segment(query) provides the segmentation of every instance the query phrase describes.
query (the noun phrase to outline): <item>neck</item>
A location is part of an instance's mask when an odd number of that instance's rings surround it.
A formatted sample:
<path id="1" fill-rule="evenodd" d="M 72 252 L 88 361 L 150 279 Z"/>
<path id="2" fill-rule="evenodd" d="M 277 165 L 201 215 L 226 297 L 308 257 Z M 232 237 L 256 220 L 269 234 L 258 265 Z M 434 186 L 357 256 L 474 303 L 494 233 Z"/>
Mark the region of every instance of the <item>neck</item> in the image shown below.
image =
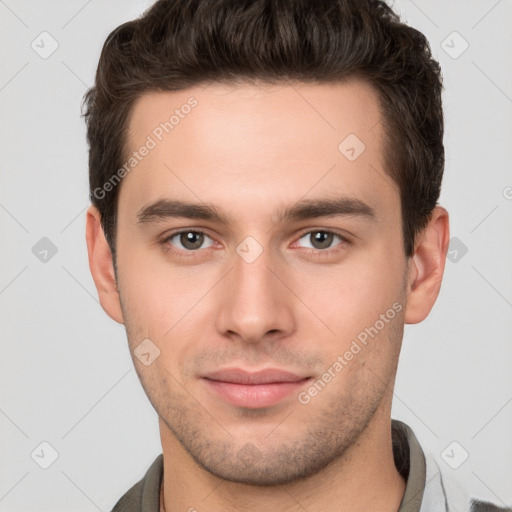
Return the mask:
<path id="1" fill-rule="evenodd" d="M 391 437 L 391 422 L 389 416 L 380 419 L 377 412 L 370 423 L 355 443 L 338 459 L 316 474 L 304 480 L 284 485 L 272 487 L 255 486 L 223 480 L 203 469 L 192 459 L 165 424 L 160 419 L 160 427 L 164 457 L 164 466 L 162 510 L 166 512 L 188 511 L 231 512 L 262 512 L 279 510 L 285 512 L 300 510 L 311 512 L 333 509 L 333 503 L 337 512 L 361 512 L 371 510 L 386 512 L 397 512 L 405 490 L 405 483 L 394 465 Z"/>

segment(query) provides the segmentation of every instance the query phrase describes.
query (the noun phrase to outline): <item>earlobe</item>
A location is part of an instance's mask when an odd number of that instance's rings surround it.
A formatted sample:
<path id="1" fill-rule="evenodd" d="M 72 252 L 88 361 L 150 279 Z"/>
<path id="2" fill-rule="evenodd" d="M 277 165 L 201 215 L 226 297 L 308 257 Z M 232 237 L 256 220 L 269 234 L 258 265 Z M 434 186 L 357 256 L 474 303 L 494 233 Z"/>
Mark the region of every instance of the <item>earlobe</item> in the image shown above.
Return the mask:
<path id="1" fill-rule="evenodd" d="M 405 315 L 405 323 L 414 324 L 423 321 L 429 314 L 438 296 L 441 286 L 449 243 L 449 215 L 446 209 L 440 206 L 436 206 L 432 213 L 430 222 L 419 236 L 415 251 L 409 262 L 409 275 L 408 292 Z"/>
<path id="2" fill-rule="evenodd" d="M 86 239 L 88 251 L 89 265 L 90 270 L 97 289 L 100 302 L 102 307 L 109 317 L 119 323 L 124 323 L 113 263 L 112 254 L 109 246 L 106 240 L 100 220 L 101 216 L 98 210 L 95 206 L 90 206 L 87 212 L 86 227 Z"/>

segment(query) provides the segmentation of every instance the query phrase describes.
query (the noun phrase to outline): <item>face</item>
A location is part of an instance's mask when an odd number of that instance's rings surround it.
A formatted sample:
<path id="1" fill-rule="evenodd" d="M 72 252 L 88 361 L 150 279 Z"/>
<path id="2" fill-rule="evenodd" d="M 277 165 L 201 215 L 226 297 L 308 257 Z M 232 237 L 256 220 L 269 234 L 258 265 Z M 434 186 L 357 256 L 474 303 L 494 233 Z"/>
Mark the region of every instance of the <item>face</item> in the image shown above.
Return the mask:
<path id="1" fill-rule="evenodd" d="M 175 438 L 200 466 L 223 479 L 260 485 L 276 485 L 297 480 L 318 471 L 348 451 L 373 424 L 389 420 L 390 401 L 403 330 L 408 262 L 403 247 L 399 191 L 384 171 L 382 122 L 374 89 L 361 81 L 338 84 L 203 86 L 183 91 L 147 94 L 136 103 L 129 124 L 128 152 L 138 151 L 138 163 L 124 178 L 119 193 L 117 237 L 117 281 L 123 317 L 136 370 L 150 400 L 160 417 L 163 438 Z"/>

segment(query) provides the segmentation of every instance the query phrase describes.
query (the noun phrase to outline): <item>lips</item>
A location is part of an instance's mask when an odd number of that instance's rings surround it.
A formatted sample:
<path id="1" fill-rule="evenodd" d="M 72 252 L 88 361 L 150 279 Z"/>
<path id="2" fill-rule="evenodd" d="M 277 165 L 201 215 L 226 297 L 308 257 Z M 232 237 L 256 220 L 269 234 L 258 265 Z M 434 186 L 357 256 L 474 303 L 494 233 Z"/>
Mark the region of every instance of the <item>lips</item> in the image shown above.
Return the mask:
<path id="1" fill-rule="evenodd" d="M 240 369 L 227 369 L 214 372 L 206 375 L 205 378 L 212 380 L 237 384 L 256 385 L 285 382 L 297 382 L 302 380 L 307 377 L 297 375 L 286 371 L 275 369 L 268 369 L 255 372 L 250 372 Z"/>
<path id="2" fill-rule="evenodd" d="M 267 369 L 255 372 L 249 372 L 245 370 L 236 368 L 230 368 L 217 371 L 205 375 L 202 379 L 208 389 L 221 399 L 237 406 L 255 409 L 275 405 L 293 393 L 298 391 L 312 377 L 298 375 L 287 371 L 276 369 Z"/>

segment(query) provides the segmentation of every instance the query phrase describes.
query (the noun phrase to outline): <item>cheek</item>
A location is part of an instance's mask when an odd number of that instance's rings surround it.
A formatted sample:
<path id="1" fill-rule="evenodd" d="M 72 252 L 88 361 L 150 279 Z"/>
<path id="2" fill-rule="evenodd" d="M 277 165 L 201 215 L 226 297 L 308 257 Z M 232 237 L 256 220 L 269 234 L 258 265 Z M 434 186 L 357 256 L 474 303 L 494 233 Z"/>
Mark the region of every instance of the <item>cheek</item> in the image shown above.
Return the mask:
<path id="1" fill-rule="evenodd" d="M 119 251 L 118 269 L 119 273 L 119 286 L 123 311 L 130 345 L 132 352 L 143 339 L 148 338 L 156 344 L 160 351 L 160 356 L 155 362 L 161 374 L 165 373 L 161 366 L 174 374 L 178 374 L 178 367 L 191 358 L 198 349 L 198 344 L 212 328 L 217 305 L 211 301 L 208 293 L 215 285 L 219 278 L 213 268 L 173 266 L 167 263 L 161 258 L 152 258 L 152 254 L 138 255 L 135 246 L 130 254 Z"/>
<path id="2" fill-rule="evenodd" d="M 198 280 L 194 278 L 192 267 L 185 269 L 165 263 L 164 250 L 158 247 L 146 248 L 147 243 L 126 235 L 126 231 L 120 223 L 118 234 L 118 241 L 117 262 L 119 287 L 123 304 L 129 315 L 139 326 L 149 329 L 153 336 L 160 336 L 173 326 L 201 296 L 201 287 Z"/>
<path id="3" fill-rule="evenodd" d="M 316 279 L 309 279 L 303 286 L 304 302 L 314 304 L 317 311 L 332 332 L 326 330 L 323 336 L 323 342 L 318 348 L 327 370 L 338 361 L 337 367 L 330 370 L 340 376 L 337 386 L 353 388 L 361 379 L 386 381 L 400 350 L 402 336 L 401 325 L 405 308 L 405 302 L 403 292 L 403 280 L 405 260 L 398 251 L 390 257 L 384 257 L 379 254 L 387 255 L 383 248 L 378 251 L 366 252 L 350 264 L 340 266 L 325 276 L 316 275 Z"/>
<path id="4" fill-rule="evenodd" d="M 198 283 L 198 276 L 184 276 L 174 272 L 157 273 L 153 269 L 147 272 L 138 271 L 129 280 L 123 280 L 120 275 L 120 290 L 123 304 L 127 311 L 127 315 L 139 328 L 145 329 L 147 335 L 163 341 L 189 329 L 192 322 L 196 323 L 203 313 L 207 302 L 201 300 L 207 291 L 206 283 Z M 125 268 L 125 275 L 129 274 L 129 269 Z"/>
<path id="5" fill-rule="evenodd" d="M 403 280 L 405 269 L 405 260 L 398 254 L 390 254 L 383 251 L 362 252 L 336 267 L 325 268 L 312 273 L 304 273 L 296 283 L 296 289 L 300 290 L 300 295 L 306 304 L 310 304 L 319 315 L 332 329 L 339 336 L 343 338 L 357 334 L 356 330 L 371 325 L 396 302 L 402 301 Z"/>

